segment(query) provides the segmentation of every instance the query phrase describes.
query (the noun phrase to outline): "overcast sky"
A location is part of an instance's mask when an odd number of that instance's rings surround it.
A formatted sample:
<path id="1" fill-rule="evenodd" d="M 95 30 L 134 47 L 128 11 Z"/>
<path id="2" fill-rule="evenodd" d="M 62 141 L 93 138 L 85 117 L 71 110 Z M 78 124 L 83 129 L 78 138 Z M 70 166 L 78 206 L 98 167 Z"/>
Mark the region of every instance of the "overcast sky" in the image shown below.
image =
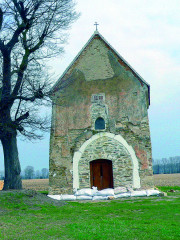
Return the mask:
<path id="1" fill-rule="evenodd" d="M 153 158 L 158 159 L 163 157 L 180 156 L 180 0 L 83 0 L 77 0 L 76 10 L 81 13 L 81 17 L 74 23 L 69 31 L 68 43 L 65 47 L 65 53 L 61 57 L 54 59 L 49 63 L 56 75 L 55 80 L 57 80 L 91 36 L 95 29 L 94 23 L 96 20 L 99 24 L 98 29 L 101 34 L 119 53 L 151 86 L 151 104 L 149 110 L 149 115 L 152 145 Z M 47 135 L 43 141 L 34 144 L 27 142 L 21 142 L 19 139 L 19 153 L 22 169 L 31 164 L 36 169 L 40 169 L 49 165 L 49 135 Z M 0 169 L 4 168 L 1 156 Z M 0 153 L 2 157 L 2 149 L 0 149 Z"/>

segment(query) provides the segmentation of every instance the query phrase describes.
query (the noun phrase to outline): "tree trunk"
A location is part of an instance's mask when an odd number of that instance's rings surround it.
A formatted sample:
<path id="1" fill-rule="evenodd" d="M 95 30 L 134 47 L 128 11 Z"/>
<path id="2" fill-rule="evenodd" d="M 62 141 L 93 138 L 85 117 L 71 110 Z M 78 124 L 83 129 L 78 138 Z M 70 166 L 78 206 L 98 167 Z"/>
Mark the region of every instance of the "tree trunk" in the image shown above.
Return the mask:
<path id="1" fill-rule="evenodd" d="M 2 136 L 1 140 L 3 148 L 4 154 L 4 162 L 5 174 L 4 185 L 3 190 L 14 189 L 22 189 L 22 183 L 20 175 L 21 169 L 18 154 L 17 141 L 16 136 L 16 132 L 12 133 L 5 134 L 7 135 L 3 137 Z"/>

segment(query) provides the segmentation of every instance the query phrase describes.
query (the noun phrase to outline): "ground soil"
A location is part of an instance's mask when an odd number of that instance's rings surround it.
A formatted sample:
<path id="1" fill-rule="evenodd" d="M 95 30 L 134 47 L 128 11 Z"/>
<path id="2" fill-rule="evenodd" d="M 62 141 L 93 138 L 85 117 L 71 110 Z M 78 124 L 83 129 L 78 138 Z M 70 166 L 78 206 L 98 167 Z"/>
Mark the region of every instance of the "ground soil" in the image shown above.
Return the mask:
<path id="1" fill-rule="evenodd" d="M 180 173 L 176 173 L 178 174 L 157 174 L 153 176 L 154 178 L 154 185 L 157 186 L 180 186 Z M 49 181 L 48 179 L 31 179 L 29 180 L 24 180 L 22 181 L 23 187 L 23 189 L 29 189 L 39 191 L 48 191 L 48 187 Z M 0 190 L 1 190 L 3 186 L 3 182 L 1 179 L 0 181 Z"/>
<path id="2" fill-rule="evenodd" d="M 62 206 L 66 204 L 64 201 L 60 201 L 47 197 L 47 195 L 45 194 L 40 193 L 34 190 L 24 189 L 20 190 L 14 190 L 0 191 L 0 204 L 3 197 L 7 197 L 7 194 L 8 196 L 10 192 L 10 196 L 9 201 L 12 202 L 16 202 L 18 198 L 18 203 L 20 203 L 20 199 L 23 199 L 23 203 L 28 206 L 32 209 L 39 209 L 39 206 L 37 205 L 45 204 L 57 206 Z M 19 198 L 16 197 L 19 196 Z"/>

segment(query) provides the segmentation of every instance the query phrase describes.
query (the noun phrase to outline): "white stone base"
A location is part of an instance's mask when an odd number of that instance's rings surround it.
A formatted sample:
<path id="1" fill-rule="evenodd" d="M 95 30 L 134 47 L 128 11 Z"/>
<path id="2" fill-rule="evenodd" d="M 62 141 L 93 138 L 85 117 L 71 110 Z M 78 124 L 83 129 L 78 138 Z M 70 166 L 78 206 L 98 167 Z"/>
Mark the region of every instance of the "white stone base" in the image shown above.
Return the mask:
<path id="1" fill-rule="evenodd" d="M 156 196 L 160 196 L 161 192 L 158 190 L 150 189 L 148 190 L 130 191 L 128 192 L 111 195 L 104 195 L 104 193 L 101 194 L 101 191 L 97 191 L 96 193 L 91 196 L 87 195 L 82 195 L 76 196 L 76 192 L 74 195 L 46 195 L 49 197 L 57 200 L 68 201 L 88 200 L 109 200 L 122 198 L 137 197 L 143 197 Z M 111 190 L 113 190 L 112 188 Z"/>

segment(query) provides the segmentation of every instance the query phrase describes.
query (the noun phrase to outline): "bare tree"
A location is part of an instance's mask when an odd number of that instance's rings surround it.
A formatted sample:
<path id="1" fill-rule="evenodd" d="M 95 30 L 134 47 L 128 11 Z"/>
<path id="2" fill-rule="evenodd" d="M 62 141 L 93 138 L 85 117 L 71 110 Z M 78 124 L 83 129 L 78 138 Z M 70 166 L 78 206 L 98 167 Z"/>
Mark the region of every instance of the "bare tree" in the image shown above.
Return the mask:
<path id="1" fill-rule="evenodd" d="M 40 171 L 38 170 L 36 170 L 35 174 L 35 178 L 38 179 L 39 179 L 41 175 L 40 176 Z"/>
<path id="2" fill-rule="evenodd" d="M 25 179 L 33 179 L 34 175 L 34 167 L 32 166 L 27 166 L 24 170 L 25 175 Z"/>
<path id="3" fill-rule="evenodd" d="M 154 174 L 165 174 L 176 173 L 180 173 L 180 156 L 176 156 L 176 157 L 164 158 L 158 160 L 154 160 L 153 158 L 153 170 Z"/>
<path id="4" fill-rule="evenodd" d="M 41 173 L 42 178 L 45 179 L 49 177 L 49 170 L 46 168 L 42 168 Z"/>
<path id="5" fill-rule="evenodd" d="M 49 77 L 45 71 L 45 64 L 42 60 L 53 57 L 62 52 L 62 45 L 65 41 L 66 37 L 63 30 L 67 30 L 70 25 L 78 16 L 74 9 L 74 4 L 72 0 L 5 0 L 0 2 L 0 139 L 3 147 L 4 157 L 5 173 L 4 190 L 9 189 L 22 189 L 22 184 L 20 176 L 21 169 L 18 155 L 17 140 L 17 134 L 21 134 L 31 139 L 40 138 L 41 136 L 37 130 L 46 130 L 48 121 L 46 117 L 42 117 L 38 108 L 40 105 L 44 104 L 48 97 L 50 85 L 49 81 Z"/>

